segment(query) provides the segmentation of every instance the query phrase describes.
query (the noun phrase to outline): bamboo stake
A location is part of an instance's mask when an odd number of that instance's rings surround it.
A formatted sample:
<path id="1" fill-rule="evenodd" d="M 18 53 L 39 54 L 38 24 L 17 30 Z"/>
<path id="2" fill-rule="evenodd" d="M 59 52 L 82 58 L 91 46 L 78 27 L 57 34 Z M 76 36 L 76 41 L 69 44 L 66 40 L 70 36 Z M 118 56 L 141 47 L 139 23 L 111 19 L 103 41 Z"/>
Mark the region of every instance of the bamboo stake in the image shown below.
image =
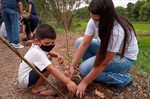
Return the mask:
<path id="1" fill-rule="evenodd" d="M 44 75 L 43 77 L 43 74 L 38 71 L 33 65 L 20 54 L 16 49 L 12 46 L 1 36 L 0 35 L 0 40 L 5 44 L 18 56 L 32 68 L 37 74 L 41 77 L 54 89 L 64 98 L 67 99 L 69 99 L 61 92 L 48 80 L 47 79 Z"/>

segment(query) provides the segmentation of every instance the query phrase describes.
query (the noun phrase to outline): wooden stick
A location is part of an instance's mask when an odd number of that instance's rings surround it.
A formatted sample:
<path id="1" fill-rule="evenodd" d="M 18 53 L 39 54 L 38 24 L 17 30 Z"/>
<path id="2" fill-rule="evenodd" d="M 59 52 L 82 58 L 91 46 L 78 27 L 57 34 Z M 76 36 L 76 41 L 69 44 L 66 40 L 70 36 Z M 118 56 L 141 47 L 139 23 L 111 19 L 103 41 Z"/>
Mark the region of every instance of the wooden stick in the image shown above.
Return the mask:
<path id="1" fill-rule="evenodd" d="M 64 98 L 67 99 L 69 99 L 61 92 L 48 80 L 47 79 L 44 75 L 43 77 L 43 74 L 38 71 L 33 65 L 20 54 L 16 49 L 17 48 L 15 48 L 8 43 L 2 36 L 0 36 L 0 40 L 5 44 L 18 56 L 32 68 L 37 74 L 41 77 L 54 89 Z"/>

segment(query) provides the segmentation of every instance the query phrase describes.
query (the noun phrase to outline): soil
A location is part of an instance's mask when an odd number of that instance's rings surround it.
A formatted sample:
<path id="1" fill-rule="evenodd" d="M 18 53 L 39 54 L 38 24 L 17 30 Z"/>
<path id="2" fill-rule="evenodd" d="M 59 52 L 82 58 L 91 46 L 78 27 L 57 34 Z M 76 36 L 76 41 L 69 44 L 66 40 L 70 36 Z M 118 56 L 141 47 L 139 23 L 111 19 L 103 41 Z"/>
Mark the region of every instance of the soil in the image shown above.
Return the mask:
<path id="1" fill-rule="evenodd" d="M 17 79 L 19 64 L 21 60 L 14 52 L 7 47 L 4 43 L 0 41 L 0 99 L 63 99 L 63 97 L 59 94 L 55 97 L 50 96 L 46 97 L 37 96 L 31 94 L 31 87 L 29 88 L 22 88 L 18 85 L 18 81 Z M 123 88 L 116 88 L 113 86 L 108 85 L 98 82 L 93 82 L 87 87 L 84 98 L 82 99 L 150 99 L 150 79 L 149 75 L 145 74 L 145 75 L 136 74 L 134 70 L 136 68 L 131 68 L 130 73 L 133 79 L 133 84 L 130 86 Z M 75 40 L 79 37 L 83 35 L 84 34 L 68 34 L 68 40 L 69 50 L 67 50 L 67 44 L 66 35 L 64 34 L 58 34 L 56 45 L 54 49 L 55 52 L 57 52 L 62 55 L 64 59 L 64 63 L 61 65 L 58 64 L 56 59 L 53 59 L 53 63 L 55 66 L 59 66 L 59 70 L 65 74 L 67 74 L 68 64 L 71 60 L 76 50 L 74 46 Z M 68 92 L 67 88 L 66 86 L 51 75 L 48 78 L 54 85 L 59 90 L 69 99 L 77 99 L 75 96 Z M 77 85 L 81 80 L 82 79 L 79 74 L 78 68 L 77 68 L 73 77 L 73 80 Z M 31 46 L 25 46 L 25 48 L 21 49 L 17 49 L 21 55 L 25 56 L 24 55 L 30 47 Z M 52 89 L 50 85 L 46 86 Z M 21 37 L 23 37 L 22 34 Z M 68 54 L 66 53 L 69 52 Z M 69 58 L 68 56 L 69 53 Z"/>

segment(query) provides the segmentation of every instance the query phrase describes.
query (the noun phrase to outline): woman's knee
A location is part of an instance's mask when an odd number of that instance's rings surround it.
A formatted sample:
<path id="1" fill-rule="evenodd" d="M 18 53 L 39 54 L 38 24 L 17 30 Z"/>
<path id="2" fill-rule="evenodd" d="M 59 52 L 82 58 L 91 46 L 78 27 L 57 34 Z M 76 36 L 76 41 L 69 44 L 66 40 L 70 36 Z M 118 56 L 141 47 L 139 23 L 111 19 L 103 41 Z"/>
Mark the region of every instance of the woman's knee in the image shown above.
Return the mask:
<path id="1" fill-rule="evenodd" d="M 79 69 L 80 73 L 82 76 L 86 76 L 89 72 L 88 68 L 85 67 L 87 66 L 81 65 L 80 65 Z"/>
<path id="2" fill-rule="evenodd" d="M 83 37 L 81 37 L 77 39 L 75 43 L 76 50 L 78 48 L 83 39 Z"/>
<path id="3" fill-rule="evenodd" d="M 83 62 L 79 67 L 80 74 L 83 76 L 85 76 L 90 72 L 93 67 L 93 62 L 89 61 L 91 60 L 87 60 Z"/>

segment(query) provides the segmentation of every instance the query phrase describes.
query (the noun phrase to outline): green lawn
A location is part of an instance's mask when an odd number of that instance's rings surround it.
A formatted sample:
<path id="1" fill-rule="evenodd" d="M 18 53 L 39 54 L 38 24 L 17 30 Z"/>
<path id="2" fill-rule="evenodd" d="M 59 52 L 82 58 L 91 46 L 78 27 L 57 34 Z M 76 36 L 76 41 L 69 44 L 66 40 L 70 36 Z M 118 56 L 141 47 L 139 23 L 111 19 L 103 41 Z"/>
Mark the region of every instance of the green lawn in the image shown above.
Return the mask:
<path id="1" fill-rule="evenodd" d="M 150 35 L 150 22 L 149 24 L 147 23 L 133 23 L 133 25 L 137 34 L 140 35 Z"/>
<path id="2" fill-rule="evenodd" d="M 139 44 L 139 49 L 145 51 L 150 51 L 150 36 L 139 36 L 137 37 Z"/>
<path id="3" fill-rule="evenodd" d="M 81 30 L 85 31 L 87 24 L 87 22 L 80 22 L 75 24 L 77 24 L 77 27 L 74 28 L 77 30 Z"/>
<path id="4" fill-rule="evenodd" d="M 150 22 L 149 24 L 147 23 L 133 23 L 134 28 L 137 30 L 149 31 L 150 33 Z"/>
<path id="5" fill-rule="evenodd" d="M 139 44 L 139 52 L 138 57 L 134 64 L 137 66 L 138 66 L 139 69 L 140 67 L 139 71 L 141 72 L 145 72 L 150 73 L 149 70 L 150 72 L 150 36 L 139 36 L 137 37 Z"/>

